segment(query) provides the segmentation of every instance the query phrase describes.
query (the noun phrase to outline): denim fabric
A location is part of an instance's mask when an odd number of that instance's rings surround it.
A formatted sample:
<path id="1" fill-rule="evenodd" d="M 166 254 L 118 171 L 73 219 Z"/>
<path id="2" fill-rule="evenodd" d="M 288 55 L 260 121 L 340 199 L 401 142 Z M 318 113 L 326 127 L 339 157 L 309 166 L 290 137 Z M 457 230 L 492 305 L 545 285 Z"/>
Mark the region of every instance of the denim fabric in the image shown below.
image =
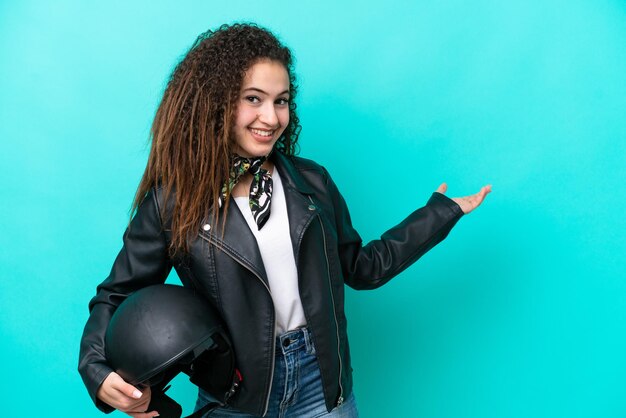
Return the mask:
<path id="1" fill-rule="evenodd" d="M 342 418 L 358 418 L 358 412 L 353 394 L 349 395 L 342 405 L 338 406 L 329 413 L 326 409 L 319 366 L 315 354 L 315 350 L 307 328 L 286 332 L 277 338 L 275 366 L 268 410 L 265 417 L 274 418 L 315 418 L 319 417 Z M 242 413 L 230 407 L 216 409 L 204 415 L 203 418 L 226 418 L 230 417 L 247 418 L 253 418 L 257 416 Z M 207 393 L 200 389 L 195 409 L 199 409 L 207 403 L 214 400 Z"/>

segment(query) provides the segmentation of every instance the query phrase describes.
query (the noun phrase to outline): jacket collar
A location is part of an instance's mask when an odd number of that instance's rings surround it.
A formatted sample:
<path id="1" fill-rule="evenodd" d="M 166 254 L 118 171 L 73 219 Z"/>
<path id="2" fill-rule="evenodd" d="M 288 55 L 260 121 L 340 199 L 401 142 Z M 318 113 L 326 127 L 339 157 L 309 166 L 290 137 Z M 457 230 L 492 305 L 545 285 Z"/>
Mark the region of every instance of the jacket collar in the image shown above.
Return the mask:
<path id="1" fill-rule="evenodd" d="M 306 195 L 313 194 L 313 190 L 304 179 L 294 164 L 293 160 L 282 152 L 278 150 L 274 150 L 270 156 L 271 160 L 279 170 L 281 176 L 281 180 L 293 188 Z"/>

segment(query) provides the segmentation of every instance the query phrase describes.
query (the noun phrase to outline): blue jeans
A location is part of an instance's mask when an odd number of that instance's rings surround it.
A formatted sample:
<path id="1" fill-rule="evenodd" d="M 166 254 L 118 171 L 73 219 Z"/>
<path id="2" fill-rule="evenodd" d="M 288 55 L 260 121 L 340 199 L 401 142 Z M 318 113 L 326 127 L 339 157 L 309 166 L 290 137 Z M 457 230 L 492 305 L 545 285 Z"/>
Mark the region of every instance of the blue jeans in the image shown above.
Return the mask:
<path id="1" fill-rule="evenodd" d="M 277 338 L 275 366 L 268 410 L 265 417 L 276 418 L 306 417 L 311 418 L 325 417 L 336 418 L 358 418 L 358 412 L 353 394 L 349 395 L 344 402 L 329 413 L 326 409 L 322 386 L 321 376 L 313 344 L 307 329 L 303 328 L 285 333 Z M 253 418 L 257 416 L 245 414 L 228 407 L 214 409 L 203 416 L 203 418 L 226 418 L 230 417 L 247 418 Z M 200 388 L 195 411 L 214 399 Z"/>

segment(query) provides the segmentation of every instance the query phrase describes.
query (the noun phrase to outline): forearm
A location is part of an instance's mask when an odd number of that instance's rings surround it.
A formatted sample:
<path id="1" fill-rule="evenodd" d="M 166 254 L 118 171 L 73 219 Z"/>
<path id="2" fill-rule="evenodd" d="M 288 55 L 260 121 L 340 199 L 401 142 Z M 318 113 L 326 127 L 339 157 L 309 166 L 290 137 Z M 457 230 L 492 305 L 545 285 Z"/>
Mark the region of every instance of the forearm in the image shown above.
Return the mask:
<path id="1" fill-rule="evenodd" d="M 80 345 L 79 361 L 78 370 L 90 396 L 97 407 L 102 411 L 106 413 L 112 412 L 113 408 L 98 399 L 96 394 L 104 379 L 113 371 L 106 362 L 104 340 L 105 331 L 109 321 L 114 311 L 115 307 L 103 303 L 99 303 L 94 305 L 84 329 Z"/>
<path id="2" fill-rule="evenodd" d="M 344 258 L 344 280 L 350 286 L 356 289 L 372 289 L 381 286 L 408 267 L 445 238 L 453 227 L 463 214 L 461 208 L 452 200 L 439 193 L 433 193 L 427 204 L 423 207 L 413 212 L 399 224 L 385 232 L 380 239 L 372 241 L 363 247 L 359 242 L 346 243 L 340 251 Z"/>

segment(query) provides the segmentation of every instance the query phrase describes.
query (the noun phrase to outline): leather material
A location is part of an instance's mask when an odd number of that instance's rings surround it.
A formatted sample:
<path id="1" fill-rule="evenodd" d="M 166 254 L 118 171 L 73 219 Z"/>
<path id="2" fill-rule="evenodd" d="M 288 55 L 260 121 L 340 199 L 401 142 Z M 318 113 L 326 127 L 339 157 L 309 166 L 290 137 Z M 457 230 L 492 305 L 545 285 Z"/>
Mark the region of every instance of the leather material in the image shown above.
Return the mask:
<path id="1" fill-rule="evenodd" d="M 151 284 L 163 283 L 173 265 L 184 286 L 192 287 L 203 293 L 222 316 L 234 347 L 237 366 L 243 377 L 240 390 L 228 403 L 248 414 L 263 415 L 273 376 L 274 348 L 274 311 L 268 282 L 256 241 L 237 205 L 232 202 L 228 207 L 225 230 L 210 216 L 198 228 L 198 237 L 191 242 L 188 255 L 171 261 L 166 252 L 170 236 L 167 225 L 162 225 L 160 211 L 166 204 L 162 201 L 161 190 L 155 189 L 147 195 L 124 235 L 124 245 L 115 261 L 110 275 L 97 289 L 97 293 L 89 305 L 91 314 L 87 322 L 81 343 L 79 370 L 92 399 L 102 411 L 111 411 L 110 407 L 96 399 L 95 392 L 111 370 L 104 359 L 104 333 L 115 307 L 133 291 Z M 399 224 L 385 232 L 380 238 L 363 245 L 361 238 L 352 225 L 345 201 L 325 169 L 312 161 L 274 151 L 271 157 L 283 180 L 292 242 L 299 276 L 299 289 L 308 327 L 311 332 L 321 372 L 327 409 L 332 409 L 352 392 L 352 377 L 344 311 L 344 283 L 355 289 L 373 289 L 383 285 L 410 265 L 446 237 L 463 213 L 455 202 L 436 191 L 425 206 L 413 212 Z"/>

